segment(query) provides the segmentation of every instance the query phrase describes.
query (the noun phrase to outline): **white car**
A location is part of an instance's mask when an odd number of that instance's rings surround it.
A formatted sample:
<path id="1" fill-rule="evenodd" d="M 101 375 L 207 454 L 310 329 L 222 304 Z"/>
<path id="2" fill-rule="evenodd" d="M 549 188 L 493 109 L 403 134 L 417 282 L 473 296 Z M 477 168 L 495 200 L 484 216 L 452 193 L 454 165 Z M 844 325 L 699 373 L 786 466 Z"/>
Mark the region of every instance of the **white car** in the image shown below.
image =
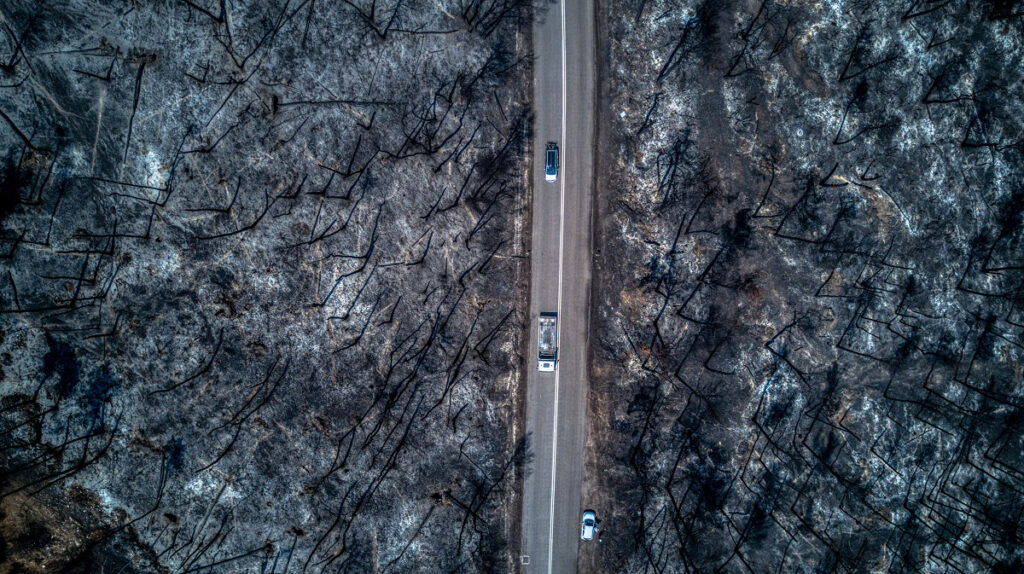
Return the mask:
<path id="1" fill-rule="evenodd" d="M 580 536 L 582 540 L 589 541 L 593 539 L 595 533 L 599 528 L 596 521 L 596 512 L 588 509 L 583 512 L 581 530 Z"/>
<path id="2" fill-rule="evenodd" d="M 556 142 L 548 142 L 546 150 L 545 171 L 545 181 L 549 182 L 553 182 L 557 181 L 558 171 L 558 147 Z"/>

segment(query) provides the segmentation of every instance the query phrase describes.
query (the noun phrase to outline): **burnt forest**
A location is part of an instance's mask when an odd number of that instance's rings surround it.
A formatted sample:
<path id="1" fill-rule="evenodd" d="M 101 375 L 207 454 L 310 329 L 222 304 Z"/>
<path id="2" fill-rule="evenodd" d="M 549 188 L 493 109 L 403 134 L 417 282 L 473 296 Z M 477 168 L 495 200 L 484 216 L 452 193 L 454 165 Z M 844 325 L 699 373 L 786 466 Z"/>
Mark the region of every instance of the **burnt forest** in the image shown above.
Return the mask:
<path id="1" fill-rule="evenodd" d="M 551 278 L 533 277 L 536 182 L 550 166 L 564 187 L 574 148 L 542 166 L 545 142 L 535 138 L 534 73 L 550 62 L 534 52 L 536 23 L 559 14 L 557 0 L 9 0 L 0 4 L 0 574 L 542 572 L 526 558 L 524 492 L 537 463 L 527 427 L 527 373 L 538 369 L 531 287 Z M 596 0 L 593 180 L 593 212 L 559 215 L 589 219 L 585 311 L 581 381 L 585 421 L 580 508 L 596 509 L 596 537 L 572 534 L 579 573 L 1024 573 L 1024 2 L 1017 0 Z M 554 524 L 555 476 L 544 518 Z"/>
<path id="2" fill-rule="evenodd" d="M 601 177 L 597 198 L 588 470 L 583 496 L 606 514 L 603 546 L 582 554 L 581 565 L 607 572 L 867 572 L 1020 573 L 1024 554 L 1024 3 L 1010 1 L 908 0 L 895 2 L 703 1 L 612 0 L 602 5 Z"/>
<path id="3" fill-rule="evenodd" d="M 0 179 L 0 572 L 413 572 L 510 570 L 507 548 L 517 540 L 517 483 L 527 451 L 522 435 L 518 378 L 528 269 L 524 159 L 529 139 L 529 3 L 518 1 L 103 1 L 12 1 L 0 6 Z"/>

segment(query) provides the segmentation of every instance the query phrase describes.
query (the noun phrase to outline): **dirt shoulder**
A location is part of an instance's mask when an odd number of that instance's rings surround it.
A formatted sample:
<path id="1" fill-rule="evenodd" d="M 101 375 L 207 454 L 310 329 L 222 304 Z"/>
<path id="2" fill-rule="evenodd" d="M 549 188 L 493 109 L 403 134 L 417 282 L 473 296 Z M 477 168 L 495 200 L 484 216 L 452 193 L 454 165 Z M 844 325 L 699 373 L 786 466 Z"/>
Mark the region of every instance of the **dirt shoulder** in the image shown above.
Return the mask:
<path id="1" fill-rule="evenodd" d="M 590 307 L 589 318 L 588 379 L 590 387 L 587 394 L 586 437 L 583 480 L 581 491 L 583 506 L 595 510 L 602 527 L 595 542 L 581 545 L 578 562 L 580 572 L 616 572 L 628 555 L 628 545 L 624 544 L 626 531 L 616 529 L 616 520 L 610 520 L 611 510 L 619 504 L 614 495 L 614 486 L 602 471 L 604 459 L 600 449 L 611 440 L 612 411 L 607 402 L 609 395 L 603 391 L 610 375 L 597 351 L 601 343 L 600 330 L 606 321 L 609 300 L 606 293 L 608 286 L 607 266 L 612 263 L 603 256 L 609 221 L 603 217 L 613 196 L 611 189 L 617 161 L 610 125 L 606 120 L 612 112 L 609 88 L 608 1 L 595 0 L 597 62 L 596 81 L 595 171 L 594 176 L 592 227 L 593 235 Z"/>

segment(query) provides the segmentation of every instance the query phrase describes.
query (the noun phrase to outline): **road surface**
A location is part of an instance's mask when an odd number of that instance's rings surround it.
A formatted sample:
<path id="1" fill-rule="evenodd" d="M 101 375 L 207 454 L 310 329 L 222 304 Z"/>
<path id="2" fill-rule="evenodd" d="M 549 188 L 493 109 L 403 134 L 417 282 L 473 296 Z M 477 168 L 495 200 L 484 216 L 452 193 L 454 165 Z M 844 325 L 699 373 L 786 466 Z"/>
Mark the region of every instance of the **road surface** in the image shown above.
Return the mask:
<path id="1" fill-rule="evenodd" d="M 591 196 L 593 178 L 595 58 L 594 8 L 592 0 L 565 0 L 549 5 L 534 24 L 535 77 L 534 92 L 535 112 L 530 314 L 530 358 L 527 382 L 527 426 L 533 458 L 524 484 L 522 572 L 570 573 L 576 571 L 581 512 L 586 504 L 581 500 L 586 402 L 591 246 Z M 541 311 L 559 312 L 559 360 L 555 373 L 537 372 L 537 319 Z M 560 144 L 559 180 L 555 183 L 544 182 L 544 154 L 548 140 Z"/>

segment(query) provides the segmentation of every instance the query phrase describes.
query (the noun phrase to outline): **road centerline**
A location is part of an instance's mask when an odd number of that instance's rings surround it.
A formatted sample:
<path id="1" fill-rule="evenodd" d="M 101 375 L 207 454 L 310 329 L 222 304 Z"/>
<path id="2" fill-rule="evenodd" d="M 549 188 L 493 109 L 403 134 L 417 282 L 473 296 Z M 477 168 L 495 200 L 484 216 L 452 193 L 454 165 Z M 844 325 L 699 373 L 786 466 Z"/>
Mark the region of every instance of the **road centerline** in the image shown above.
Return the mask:
<path id="1" fill-rule="evenodd" d="M 561 117 L 560 150 L 561 162 L 559 222 L 559 244 L 557 300 L 556 309 L 559 316 L 559 330 L 564 332 L 562 325 L 564 317 L 562 310 L 564 248 L 565 188 L 565 177 L 567 161 L 566 146 L 567 133 L 566 126 L 567 87 L 565 0 L 560 0 L 560 13 L 561 35 L 560 39 L 561 57 Z M 547 570 L 549 574 L 553 572 L 555 503 L 557 462 L 557 452 L 560 370 L 556 362 L 554 389 L 551 476 L 549 496 L 548 561 Z"/>

